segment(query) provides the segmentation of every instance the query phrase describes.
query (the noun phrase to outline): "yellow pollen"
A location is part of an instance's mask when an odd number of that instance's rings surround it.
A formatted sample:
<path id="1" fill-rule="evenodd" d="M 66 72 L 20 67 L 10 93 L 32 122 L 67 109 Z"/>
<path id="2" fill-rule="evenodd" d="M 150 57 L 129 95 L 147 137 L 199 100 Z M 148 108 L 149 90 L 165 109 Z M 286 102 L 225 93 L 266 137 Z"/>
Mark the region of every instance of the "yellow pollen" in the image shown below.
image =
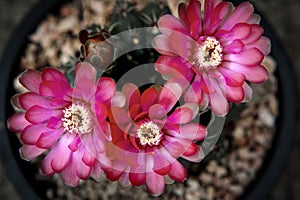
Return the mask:
<path id="1" fill-rule="evenodd" d="M 92 123 L 90 118 L 90 114 L 89 112 L 84 106 L 76 104 L 71 104 L 73 105 L 69 107 L 64 109 L 63 111 L 64 115 L 62 119 L 64 128 L 64 130 L 69 132 L 71 133 L 80 134 L 84 134 L 90 132 L 91 126 L 92 128 Z"/>
<path id="2" fill-rule="evenodd" d="M 214 38 L 210 37 L 207 37 L 205 41 L 203 43 L 198 49 L 195 55 L 194 56 L 194 60 L 193 64 L 199 65 L 198 66 L 199 70 L 203 69 L 206 70 L 215 69 L 222 61 L 222 55 L 223 49 L 219 42 Z"/>
<path id="3" fill-rule="evenodd" d="M 136 133 L 136 135 L 139 139 L 141 145 L 150 145 L 148 146 L 158 145 L 162 138 L 162 134 L 160 131 L 159 127 L 154 123 L 150 121 L 145 123 L 140 126 Z"/>

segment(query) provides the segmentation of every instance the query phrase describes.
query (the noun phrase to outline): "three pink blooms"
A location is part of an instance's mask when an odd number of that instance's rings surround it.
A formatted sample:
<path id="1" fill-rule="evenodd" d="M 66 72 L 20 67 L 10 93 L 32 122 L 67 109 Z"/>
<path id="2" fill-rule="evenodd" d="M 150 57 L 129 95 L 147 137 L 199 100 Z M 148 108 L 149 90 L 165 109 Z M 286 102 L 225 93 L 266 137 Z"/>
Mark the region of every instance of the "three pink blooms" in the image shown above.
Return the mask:
<path id="1" fill-rule="evenodd" d="M 191 0 L 188 5 L 181 3 L 178 10 L 179 19 L 169 15 L 162 16 L 158 22 L 158 27 L 162 34 L 153 39 L 153 46 L 161 55 L 154 66 L 167 80 L 164 86 L 155 85 L 143 91 L 131 83 L 124 84 L 121 92 L 116 91 L 116 84 L 112 79 L 104 77 L 96 79 L 96 71 L 90 64 L 83 62 L 76 65 L 75 86 L 71 88 L 62 72 L 47 67 L 42 73 L 29 69 L 21 75 L 20 82 L 29 91 L 11 98 L 13 105 L 23 111 L 14 115 L 8 119 L 8 126 L 10 130 L 21 133 L 20 137 L 23 144 L 20 151 L 23 158 L 30 160 L 46 153 L 41 166 L 42 172 L 46 175 L 60 174 L 65 183 L 74 186 L 91 176 L 97 180 L 105 173 L 107 178 L 113 181 L 118 180 L 123 187 L 145 185 L 151 195 L 158 195 L 164 192 L 165 179 L 172 179 L 179 182 L 185 181 L 187 175 L 186 169 L 176 160 L 180 157 L 193 162 L 199 162 L 203 157 L 201 147 L 196 143 L 204 139 L 207 133 L 205 127 L 193 121 L 200 109 L 205 109 L 209 106 L 216 115 L 225 116 L 228 112 L 229 102 L 238 103 L 251 99 L 251 89 L 247 82 L 260 83 L 267 79 L 268 73 L 261 63 L 263 59 L 270 51 L 270 41 L 263 35 L 263 29 L 259 25 L 259 16 L 253 14 L 254 10 L 250 3 L 243 3 L 235 8 L 229 3 L 218 0 L 207 0 L 204 4 L 204 14 L 201 13 L 201 3 L 196 0 Z M 185 104 L 174 109 L 175 104 L 183 96 Z"/>

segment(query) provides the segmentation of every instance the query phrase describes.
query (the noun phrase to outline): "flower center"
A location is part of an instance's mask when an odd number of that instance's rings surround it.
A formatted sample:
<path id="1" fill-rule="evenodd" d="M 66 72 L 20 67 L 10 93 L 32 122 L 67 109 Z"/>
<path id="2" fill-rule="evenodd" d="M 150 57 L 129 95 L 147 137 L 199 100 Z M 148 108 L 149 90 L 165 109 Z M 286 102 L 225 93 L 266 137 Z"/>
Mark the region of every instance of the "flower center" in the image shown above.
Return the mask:
<path id="1" fill-rule="evenodd" d="M 194 64 L 198 65 L 199 70 L 208 70 L 215 69 L 222 61 L 222 55 L 223 49 L 220 43 L 215 38 L 211 37 L 207 37 L 204 41 L 200 46 L 197 51 L 194 57 Z"/>
<path id="2" fill-rule="evenodd" d="M 154 123 L 150 121 L 145 123 L 140 126 L 136 133 L 136 135 L 139 139 L 141 145 L 150 145 L 148 146 L 158 145 L 162 138 L 162 134 L 160 131 L 159 127 Z"/>
<path id="3" fill-rule="evenodd" d="M 73 104 L 69 107 L 64 109 L 63 111 L 64 115 L 62 119 L 64 128 L 64 130 L 69 132 L 71 133 L 80 134 L 84 134 L 90 132 L 92 125 L 92 121 L 91 119 L 89 110 L 82 105 L 78 104 Z"/>

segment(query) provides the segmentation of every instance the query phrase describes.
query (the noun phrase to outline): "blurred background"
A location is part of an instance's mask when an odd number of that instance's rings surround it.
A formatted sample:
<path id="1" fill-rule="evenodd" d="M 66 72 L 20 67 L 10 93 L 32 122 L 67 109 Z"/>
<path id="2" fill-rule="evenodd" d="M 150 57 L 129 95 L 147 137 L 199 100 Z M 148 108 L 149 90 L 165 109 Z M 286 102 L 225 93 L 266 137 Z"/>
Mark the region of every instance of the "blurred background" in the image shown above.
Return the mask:
<path id="1" fill-rule="evenodd" d="M 281 41 L 283 46 L 289 55 L 294 67 L 296 75 L 295 77 L 300 77 L 300 21 L 298 15 L 300 11 L 300 0 L 252 0 L 257 9 L 271 25 Z M 289 160 L 278 182 L 268 197 L 269 200 L 283 200 L 287 199 L 292 200 L 298 200 L 299 198 L 298 192 L 300 191 L 300 134 L 299 136 L 300 128 L 300 123 L 298 123 L 294 146 L 289 158 Z M 17 27 L 21 19 L 31 10 L 29 9 L 40 0 L 0 0 L 0 55 L 1 55 L 8 39 L 13 30 Z M 21 199 L 17 195 L 6 176 L 0 162 L 0 199 L 6 199 L 10 200 Z M 294 92 L 296 93 L 300 91 L 300 78 L 297 81 L 299 90 Z"/>

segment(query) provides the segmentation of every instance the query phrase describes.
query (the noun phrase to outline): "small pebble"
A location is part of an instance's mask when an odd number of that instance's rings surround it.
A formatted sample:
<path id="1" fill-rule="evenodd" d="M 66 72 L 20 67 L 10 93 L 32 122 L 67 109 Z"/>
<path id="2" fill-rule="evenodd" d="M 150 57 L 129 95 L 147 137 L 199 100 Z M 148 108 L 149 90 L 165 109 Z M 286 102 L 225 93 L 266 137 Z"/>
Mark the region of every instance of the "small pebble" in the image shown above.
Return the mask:
<path id="1" fill-rule="evenodd" d="M 265 125 L 269 127 L 273 127 L 275 123 L 275 119 L 274 115 L 271 114 L 270 111 L 265 108 L 261 108 L 259 111 L 259 120 Z"/>

